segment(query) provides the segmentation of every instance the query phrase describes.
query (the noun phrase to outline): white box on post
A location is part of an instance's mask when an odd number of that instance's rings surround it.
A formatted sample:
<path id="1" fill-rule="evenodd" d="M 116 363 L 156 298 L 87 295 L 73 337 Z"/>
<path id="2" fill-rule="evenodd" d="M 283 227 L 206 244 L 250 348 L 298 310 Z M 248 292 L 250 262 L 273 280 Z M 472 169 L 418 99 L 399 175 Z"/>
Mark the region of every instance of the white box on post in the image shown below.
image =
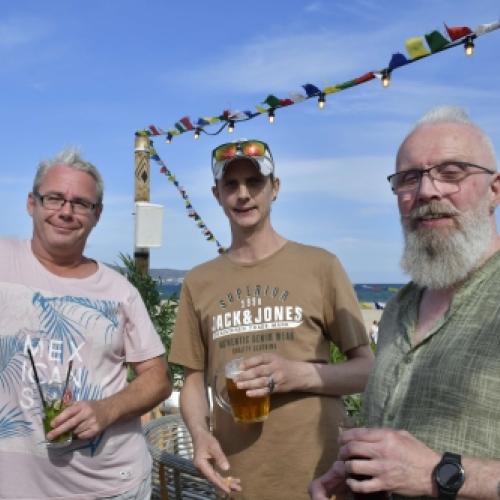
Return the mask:
<path id="1" fill-rule="evenodd" d="M 138 248 L 160 248 L 162 245 L 162 233 L 163 211 L 163 206 L 144 202 L 135 202 L 135 246 Z"/>

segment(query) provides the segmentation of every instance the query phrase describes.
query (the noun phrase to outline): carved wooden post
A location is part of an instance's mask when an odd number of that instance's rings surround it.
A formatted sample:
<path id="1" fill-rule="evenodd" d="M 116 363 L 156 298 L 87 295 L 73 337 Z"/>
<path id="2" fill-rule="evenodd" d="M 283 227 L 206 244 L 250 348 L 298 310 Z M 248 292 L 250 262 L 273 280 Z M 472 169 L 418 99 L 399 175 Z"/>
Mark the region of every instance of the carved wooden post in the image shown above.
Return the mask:
<path id="1" fill-rule="evenodd" d="M 150 202 L 150 140 L 148 136 L 135 136 L 135 202 Z M 146 274 L 149 272 L 149 248 L 143 248 L 135 247 L 134 258 L 135 264 L 141 273 Z"/>

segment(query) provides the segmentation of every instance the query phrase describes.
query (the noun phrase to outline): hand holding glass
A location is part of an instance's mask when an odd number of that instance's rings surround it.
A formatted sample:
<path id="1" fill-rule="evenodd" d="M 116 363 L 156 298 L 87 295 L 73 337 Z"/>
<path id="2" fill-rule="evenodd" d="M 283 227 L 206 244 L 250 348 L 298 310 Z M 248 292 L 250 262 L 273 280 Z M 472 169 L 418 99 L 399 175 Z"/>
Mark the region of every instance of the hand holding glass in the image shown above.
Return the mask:
<path id="1" fill-rule="evenodd" d="M 232 414 L 236 422 L 260 422 L 266 420 L 268 416 L 270 407 L 270 395 L 259 397 L 248 397 L 246 394 L 246 389 L 238 389 L 234 381 L 234 377 L 242 372 L 239 367 L 245 358 L 239 358 L 227 362 L 224 367 L 214 375 L 213 393 L 217 402 L 221 408 Z M 225 389 L 227 389 L 229 404 L 221 395 Z M 225 387 L 221 387 L 222 372 L 224 372 Z"/>

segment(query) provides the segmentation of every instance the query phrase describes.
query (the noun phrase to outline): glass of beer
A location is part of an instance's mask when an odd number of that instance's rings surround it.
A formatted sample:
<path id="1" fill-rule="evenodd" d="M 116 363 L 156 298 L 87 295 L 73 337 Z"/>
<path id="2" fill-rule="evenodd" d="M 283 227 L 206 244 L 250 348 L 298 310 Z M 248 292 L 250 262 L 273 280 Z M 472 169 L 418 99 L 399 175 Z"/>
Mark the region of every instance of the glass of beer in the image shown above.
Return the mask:
<path id="1" fill-rule="evenodd" d="M 213 393 L 218 404 L 222 408 L 233 415 L 235 421 L 248 423 L 255 422 L 260 422 L 266 420 L 268 416 L 270 407 L 270 395 L 259 397 L 248 397 L 245 389 L 238 389 L 234 381 L 234 377 L 242 372 L 239 367 L 244 360 L 244 357 L 227 361 L 224 368 L 215 373 L 213 388 Z M 225 382 L 225 387 L 219 388 L 223 379 Z M 223 397 L 224 391 L 227 395 L 229 403 Z M 221 376 L 224 371 L 224 378 Z"/>
<path id="2" fill-rule="evenodd" d="M 349 500 L 389 500 L 392 498 L 392 494 L 382 491 L 366 493 L 355 492 L 349 489 Z M 369 425 L 363 417 L 353 416 L 351 417 L 347 417 L 339 423 L 339 433 L 358 427 L 374 427 L 373 425 Z M 356 474 L 349 474 L 349 477 L 358 481 L 363 481 L 371 479 L 371 476 Z M 368 458 L 359 456 L 350 456 L 349 460 L 368 460 Z"/>

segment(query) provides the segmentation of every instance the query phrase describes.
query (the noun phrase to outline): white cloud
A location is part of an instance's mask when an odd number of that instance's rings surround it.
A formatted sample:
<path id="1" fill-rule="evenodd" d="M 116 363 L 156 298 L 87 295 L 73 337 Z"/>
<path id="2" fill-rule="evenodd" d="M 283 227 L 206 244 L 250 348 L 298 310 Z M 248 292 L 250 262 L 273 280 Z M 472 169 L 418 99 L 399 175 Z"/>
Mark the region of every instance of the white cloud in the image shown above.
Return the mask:
<path id="1" fill-rule="evenodd" d="M 390 47 L 400 31 L 403 38 L 404 29 L 396 26 L 392 29 L 376 30 L 361 37 L 349 31 L 344 32 L 324 30 L 318 32 L 280 36 L 261 36 L 245 44 L 229 48 L 225 54 L 218 54 L 217 60 L 205 60 L 200 66 L 178 72 L 176 79 L 184 85 L 195 85 L 199 90 L 199 82 L 202 81 L 204 89 L 228 90 L 251 94 L 259 92 L 297 92 L 301 85 L 313 80 L 317 81 L 317 85 L 330 85 L 360 76 L 364 72 L 373 69 L 374 61 L 381 61 L 380 54 L 384 54 L 385 46 Z M 335 75 L 336 81 L 325 82 L 325 77 Z M 173 75 L 170 73 L 164 77 L 171 81 Z"/>
<path id="2" fill-rule="evenodd" d="M 320 2 L 314 2 L 314 3 L 307 5 L 304 10 L 307 12 L 314 12 L 319 11 L 321 10 L 321 6 Z"/>
<path id="3" fill-rule="evenodd" d="M 298 160 L 285 160 L 280 167 L 283 190 L 281 195 L 286 199 L 293 197 L 298 193 L 311 195 L 316 194 L 328 195 L 327 197 L 373 205 L 394 205 L 394 199 L 385 177 L 393 171 L 394 158 L 389 156 L 373 156 L 355 157 L 312 160 L 308 159 Z"/>
<path id="4" fill-rule="evenodd" d="M 3 19 L 0 23 L 0 48 L 11 49 L 30 44 L 46 36 L 50 30 L 49 24 L 45 21 L 41 19 L 36 19 L 28 17 L 24 18 L 13 17 L 9 19 Z"/>

